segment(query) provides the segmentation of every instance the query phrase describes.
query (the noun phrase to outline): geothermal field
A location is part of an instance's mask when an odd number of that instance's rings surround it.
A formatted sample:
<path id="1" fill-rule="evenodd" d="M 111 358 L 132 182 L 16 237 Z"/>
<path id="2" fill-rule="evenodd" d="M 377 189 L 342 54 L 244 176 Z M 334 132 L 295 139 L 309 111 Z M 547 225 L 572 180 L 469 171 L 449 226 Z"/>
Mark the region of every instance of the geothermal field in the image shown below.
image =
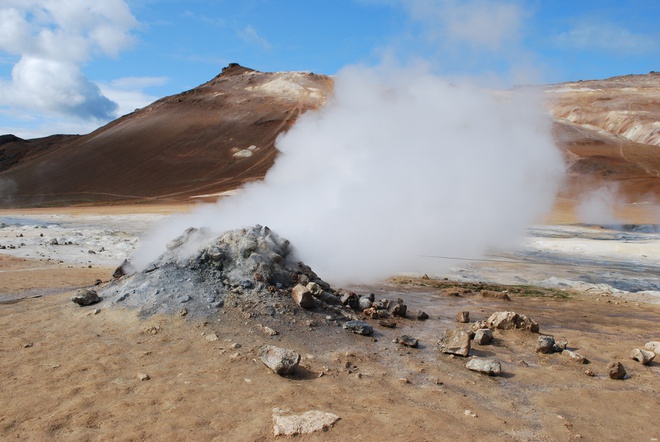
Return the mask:
<path id="1" fill-rule="evenodd" d="M 370 440 L 657 440 L 660 395 L 660 203 L 656 97 L 660 88 L 659 74 L 495 92 L 450 83 L 421 71 L 391 77 L 377 70 L 351 67 L 334 78 L 305 73 L 263 73 L 232 64 L 213 80 L 179 96 L 167 97 L 86 135 L 30 140 L 2 137 L 0 236 L 0 400 L 0 439 L 41 440 Z"/>

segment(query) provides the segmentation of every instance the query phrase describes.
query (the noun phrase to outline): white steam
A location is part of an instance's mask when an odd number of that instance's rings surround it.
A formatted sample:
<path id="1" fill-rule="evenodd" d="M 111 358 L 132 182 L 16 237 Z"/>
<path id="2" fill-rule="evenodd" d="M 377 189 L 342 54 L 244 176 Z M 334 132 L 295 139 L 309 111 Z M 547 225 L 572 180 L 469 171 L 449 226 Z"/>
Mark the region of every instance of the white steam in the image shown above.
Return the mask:
<path id="1" fill-rule="evenodd" d="M 582 197 L 579 204 L 576 209 L 579 220 L 583 223 L 589 224 L 612 225 L 620 224 L 623 221 L 617 217 L 615 213 L 616 204 L 621 200 L 614 185 L 609 185 L 597 189 L 587 194 Z"/>
<path id="2" fill-rule="evenodd" d="M 322 277 L 333 282 L 372 281 L 397 273 L 414 271 L 437 274 L 447 269 L 448 262 L 426 258 L 421 255 L 476 256 L 489 247 L 509 244 L 551 206 L 564 165 L 550 134 L 550 122 L 537 97 L 524 92 L 497 93 L 467 84 L 453 84 L 422 69 L 382 69 L 349 66 L 336 76 L 335 94 L 320 111 L 303 114 L 292 129 L 276 141 L 281 154 L 263 182 L 251 183 L 239 194 L 186 215 L 175 217 L 147 240 L 132 261 L 142 268 L 164 251 L 165 243 L 190 226 L 208 227 L 215 232 L 257 224 L 267 225 L 292 242 L 300 258 Z"/>

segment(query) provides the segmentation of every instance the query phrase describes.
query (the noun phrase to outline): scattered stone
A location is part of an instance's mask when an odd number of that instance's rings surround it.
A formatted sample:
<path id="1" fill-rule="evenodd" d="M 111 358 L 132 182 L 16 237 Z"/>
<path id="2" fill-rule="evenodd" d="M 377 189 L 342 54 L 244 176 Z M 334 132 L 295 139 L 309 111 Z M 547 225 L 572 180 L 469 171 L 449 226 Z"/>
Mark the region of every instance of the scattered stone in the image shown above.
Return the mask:
<path id="1" fill-rule="evenodd" d="M 259 359 L 269 368 L 275 373 L 281 375 L 290 374 L 295 370 L 299 363 L 301 358 L 299 354 L 291 350 L 280 348 L 275 346 L 265 345 L 259 349 Z"/>
<path id="2" fill-rule="evenodd" d="M 479 329 L 475 332 L 474 339 L 473 337 L 474 342 L 480 345 L 486 345 L 490 343 L 493 339 L 493 334 L 491 330 L 486 328 L 484 329 Z"/>
<path id="3" fill-rule="evenodd" d="M 626 371 L 624 367 L 620 362 L 616 361 L 611 361 L 607 366 L 608 375 L 612 379 L 624 379 L 625 375 L 626 375 Z"/>
<path id="4" fill-rule="evenodd" d="M 205 339 L 207 340 L 205 341 L 213 342 L 218 340 L 219 338 L 216 333 L 211 333 L 207 335 L 206 335 Z"/>
<path id="5" fill-rule="evenodd" d="M 278 332 L 275 330 L 267 326 L 262 326 L 262 328 L 261 329 L 264 334 L 268 336 L 274 336 L 278 335 Z"/>
<path id="6" fill-rule="evenodd" d="M 539 326 L 536 322 L 524 315 L 518 314 L 514 312 L 509 312 L 505 311 L 503 312 L 497 312 L 492 314 L 487 320 L 488 328 L 495 329 L 509 330 L 514 329 L 525 329 L 534 332 L 539 332 Z"/>
<path id="7" fill-rule="evenodd" d="M 290 414 L 284 414 L 291 411 L 277 408 L 273 408 L 273 430 L 275 436 L 292 436 L 302 434 L 307 434 L 322 430 L 326 430 L 334 425 L 341 417 L 331 413 L 313 410 L 298 415 Z"/>
<path id="8" fill-rule="evenodd" d="M 660 354 L 660 341 L 650 341 L 645 344 L 645 348 L 648 350 L 652 351 L 657 354 Z"/>
<path id="9" fill-rule="evenodd" d="M 363 296 L 359 298 L 358 303 L 358 310 L 363 311 L 372 307 L 373 303 L 373 300 L 366 296 Z"/>
<path id="10" fill-rule="evenodd" d="M 101 310 L 99 308 L 95 308 L 92 313 L 94 314 L 92 315 L 96 315 L 99 314 Z"/>
<path id="11" fill-rule="evenodd" d="M 94 285 L 96 286 L 101 285 L 103 281 L 100 279 L 96 279 Z"/>
<path id="12" fill-rule="evenodd" d="M 379 325 L 380 325 L 387 328 L 395 328 L 397 324 L 396 321 L 389 319 L 382 319 L 379 321 Z"/>
<path id="13" fill-rule="evenodd" d="M 476 332 L 478 330 L 483 329 L 487 329 L 488 327 L 488 325 L 486 321 L 475 321 L 472 326 L 471 329 Z"/>
<path id="14" fill-rule="evenodd" d="M 649 364 L 655 357 L 655 353 L 651 351 L 635 348 L 631 353 L 631 358 L 638 361 L 643 365 Z"/>
<path id="15" fill-rule="evenodd" d="M 343 328 L 357 334 L 368 336 L 373 333 L 373 327 L 365 321 L 354 320 L 352 321 L 348 321 L 343 324 Z"/>
<path id="16" fill-rule="evenodd" d="M 405 318 L 407 314 L 407 306 L 408 305 L 404 304 L 403 299 L 399 298 L 398 298 L 396 303 L 392 308 L 392 315 L 400 317 Z"/>
<path id="17" fill-rule="evenodd" d="M 151 379 L 149 375 L 144 373 L 138 373 L 138 375 L 137 376 L 140 381 L 146 381 Z"/>
<path id="18" fill-rule="evenodd" d="M 555 342 L 553 346 L 553 352 L 561 353 L 562 352 L 567 348 L 568 343 L 565 339 L 563 340 L 558 340 L 560 341 L 555 340 Z"/>
<path id="19" fill-rule="evenodd" d="M 23 348 L 29 348 L 33 347 L 33 343 L 31 342 L 27 342 L 29 343 L 25 343 L 23 346 Z"/>
<path id="20" fill-rule="evenodd" d="M 595 373 L 590 369 L 586 369 L 584 372 L 587 376 L 594 377 L 595 375 Z"/>
<path id="21" fill-rule="evenodd" d="M 555 342 L 554 338 L 550 336 L 539 336 L 536 347 L 536 352 L 544 354 L 550 354 L 554 352 L 554 348 Z"/>
<path id="22" fill-rule="evenodd" d="M 460 311 L 462 312 L 458 312 L 455 317 L 456 322 L 463 323 L 468 323 L 469 321 L 469 311 Z"/>
<path id="23" fill-rule="evenodd" d="M 126 258 L 115 270 L 113 273 L 113 278 L 117 279 L 130 273 L 131 267 L 130 263 Z"/>
<path id="24" fill-rule="evenodd" d="M 55 238 L 54 238 L 50 240 L 48 244 L 51 245 L 58 245 L 59 243 L 57 239 Z"/>
<path id="25" fill-rule="evenodd" d="M 101 300 L 95 290 L 87 289 L 80 289 L 70 300 L 80 306 L 85 306 L 94 304 L 100 302 Z"/>
<path id="26" fill-rule="evenodd" d="M 501 366 L 500 362 L 492 359 L 473 358 L 466 363 L 466 367 L 470 370 L 485 374 L 491 376 L 493 376 L 501 374 Z"/>
<path id="27" fill-rule="evenodd" d="M 416 348 L 418 347 L 418 340 L 415 338 L 408 335 L 402 335 L 395 338 L 394 342 L 407 347 Z"/>
<path id="28" fill-rule="evenodd" d="M 420 320 L 425 320 L 429 319 L 429 315 L 425 312 L 421 310 L 419 310 L 417 314 L 417 319 Z"/>
<path id="29" fill-rule="evenodd" d="M 230 346 L 234 349 L 237 349 L 242 347 L 241 344 L 237 343 L 234 343 Z"/>
<path id="30" fill-rule="evenodd" d="M 316 302 L 314 297 L 312 293 L 308 288 L 308 287 L 301 284 L 297 284 L 292 290 L 292 296 L 294 300 L 301 308 L 306 309 L 311 309 L 315 307 Z"/>
<path id="31" fill-rule="evenodd" d="M 180 317 L 184 317 L 187 316 L 188 312 L 188 309 L 186 308 L 181 308 L 179 311 L 179 315 Z"/>
<path id="32" fill-rule="evenodd" d="M 568 350 L 563 350 L 561 355 L 565 355 L 567 356 L 574 361 L 579 364 L 585 364 L 589 362 L 587 358 L 580 354 L 576 352 Z"/>
<path id="33" fill-rule="evenodd" d="M 440 348 L 443 353 L 457 355 L 467 357 L 470 350 L 470 341 L 468 332 L 458 329 L 453 330 L 446 330 L 442 337 L 440 344 Z"/>
<path id="34" fill-rule="evenodd" d="M 464 415 L 470 417 L 476 418 L 479 416 L 474 411 L 467 409 L 464 411 Z"/>

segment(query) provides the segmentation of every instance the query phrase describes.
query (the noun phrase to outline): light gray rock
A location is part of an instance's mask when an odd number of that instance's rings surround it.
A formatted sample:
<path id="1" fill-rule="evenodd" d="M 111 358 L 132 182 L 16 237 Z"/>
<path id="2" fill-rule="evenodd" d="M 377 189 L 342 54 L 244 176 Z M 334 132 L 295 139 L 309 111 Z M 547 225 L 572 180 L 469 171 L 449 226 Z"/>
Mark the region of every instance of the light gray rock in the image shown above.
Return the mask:
<path id="1" fill-rule="evenodd" d="M 280 375 L 290 374 L 295 370 L 299 363 L 301 358 L 299 354 L 291 350 L 269 345 L 263 345 L 259 351 L 259 360 L 274 372 Z"/>
<path id="2" fill-rule="evenodd" d="M 660 341 L 650 341 L 645 344 L 645 349 L 652 351 L 657 354 L 660 354 Z"/>
<path id="3" fill-rule="evenodd" d="M 80 306 L 86 306 L 94 304 L 100 302 L 101 300 L 95 290 L 87 289 L 80 289 L 70 300 Z"/>
<path id="4" fill-rule="evenodd" d="M 357 334 L 368 336 L 373 333 L 373 327 L 365 321 L 354 320 L 345 322 L 343 325 L 343 328 Z"/>
<path id="5" fill-rule="evenodd" d="M 474 338 L 474 342 L 480 345 L 486 345 L 490 343 L 493 339 L 493 334 L 491 330 L 486 328 L 487 329 L 478 329 L 475 333 Z"/>
<path id="6" fill-rule="evenodd" d="M 460 356 L 467 357 L 470 350 L 470 338 L 468 333 L 463 330 L 456 329 L 454 330 L 447 330 L 442 336 L 440 344 L 440 349 L 443 353 L 459 355 Z"/>
<path id="7" fill-rule="evenodd" d="M 539 326 L 536 322 L 524 315 L 508 311 L 502 312 L 495 312 L 486 320 L 488 328 L 495 329 L 509 330 L 514 329 L 524 329 L 533 332 L 539 332 Z"/>
<path id="8" fill-rule="evenodd" d="M 574 361 L 579 364 L 585 364 L 589 362 L 587 358 L 580 354 L 576 352 L 568 350 L 563 350 L 561 355 L 564 355 L 568 357 Z"/>
<path id="9" fill-rule="evenodd" d="M 361 296 L 358 302 L 358 309 L 361 311 L 365 310 L 369 308 L 373 305 L 373 301 L 366 296 Z"/>
<path id="10" fill-rule="evenodd" d="M 631 352 L 631 358 L 638 361 L 643 365 L 647 365 L 656 357 L 654 352 L 637 348 Z"/>
<path id="11" fill-rule="evenodd" d="M 550 336 L 539 336 L 537 341 L 536 350 L 537 353 L 548 354 L 555 352 L 554 345 L 555 347 L 555 339 Z"/>
<path id="12" fill-rule="evenodd" d="M 611 361 L 607 366 L 607 371 L 610 378 L 618 380 L 624 379 L 625 375 L 626 375 L 626 371 L 624 367 L 620 362 L 616 361 Z"/>
<path id="13" fill-rule="evenodd" d="M 473 358 L 466 363 L 466 368 L 478 372 L 491 376 L 493 376 L 501 374 L 501 366 L 500 362 L 492 359 Z"/>
<path id="14" fill-rule="evenodd" d="M 277 408 L 273 408 L 273 430 L 275 436 L 290 436 L 313 433 L 317 431 L 326 430 L 334 425 L 341 417 L 331 413 L 314 410 L 308 411 L 301 414 L 290 414 L 290 411 Z"/>

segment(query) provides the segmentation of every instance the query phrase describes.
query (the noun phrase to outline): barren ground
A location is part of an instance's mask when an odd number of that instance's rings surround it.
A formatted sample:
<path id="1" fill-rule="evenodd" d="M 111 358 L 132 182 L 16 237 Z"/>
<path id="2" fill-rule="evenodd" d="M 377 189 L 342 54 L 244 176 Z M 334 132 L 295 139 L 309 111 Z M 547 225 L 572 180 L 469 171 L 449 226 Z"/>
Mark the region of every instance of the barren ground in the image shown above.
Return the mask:
<path id="1" fill-rule="evenodd" d="M 92 285 L 96 279 L 108 280 L 115 265 L 101 265 L 103 253 L 89 255 L 93 267 L 77 261 L 79 254 L 57 255 L 67 259 L 19 258 L 0 254 L 0 375 L 3 380 L 0 384 L 0 440 L 272 440 L 272 408 L 289 408 L 296 413 L 319 409 L 342 417 L 329 431 L 298 437 L 302 440 L 557 440 L 658 440 L 660 429 L 656 418 L 660 403 L 660 361 L 644 366 L 628 358 L 630 351 L 651 340 L 660 340 L 660 306 L 638 297 L 563 289 L 538 290 L 522 286 L 510 291 L 511 301 L 482 297 L 474 287 L 437 279 L 403 277 L 369 287 L 353 287 L 358 293 L 373 292 L 380 298 L 403 298 L 413 313 L 423 308 L 431 320 L 400 319 L 394 330 L 376 324 L 373 339 L 351 334 L 326 321 L 324 315 L 301 311 L 295 323 L 276 323 L 269 317 L 251 317 L 228 307 L 214 320 L 203 324 L 183 317 L 154 317 L 140 321 L 133 312 L 106 308 L 93 315 L 94 306 L 81 308 L 69 301 L 73 289 Z M 510 310 L 530 316 L 540 324 L 541 333 L 567 339 L 569 347 L 586 356 L 592 363 L 580 366 L 561 354 L 541 355 L 533 352 L 538 335 L 520 331 L 495 331 L 496 342 L 490 346 L 474 345 L 471 355 L 494 357 L 502 362 L 503 376 L 488 377 L 466 370 L 466 359 L 440 354 L 436 342 L 445 329 L 463 326 L 454 321 L 455 312 L 469 310 L 471 321 L 485 319 L 495 311 Z M 274 375 L 256 359 L 258 347 L 267 343 L 290 348 L 303 355 L 300 369 L 291 378 Z M 121 208 L 105 208 L 105 213 L 69 212 L 71 225 L 111 227 L 104 215 L 131 215 Z M 608 379 L 604 368 L 612 360 L 622 361 L 629 375 L 622 382 Z M 420 349 L 401 348 L 391 340 L 399 334 L 410 334 L 420 339 Z M 278 330 L 279 334 L 270 338 L 259 331 L 259 324 Z M 11 215 L 43 217 L 49 214 L 13 211 Z M 449 295 L 448 284 L 464 289 L 461 296 Z M 5 230 L 2 242 L 19 230 Z M 150 380 L 138 380 L 138 373 L 149 374 Z M 143 225 L 132 223 L 138 234 Z M 589 368 L 596 376 L 584 374 Z M 477 417 L 464 414 L 472 410 Z"/>

